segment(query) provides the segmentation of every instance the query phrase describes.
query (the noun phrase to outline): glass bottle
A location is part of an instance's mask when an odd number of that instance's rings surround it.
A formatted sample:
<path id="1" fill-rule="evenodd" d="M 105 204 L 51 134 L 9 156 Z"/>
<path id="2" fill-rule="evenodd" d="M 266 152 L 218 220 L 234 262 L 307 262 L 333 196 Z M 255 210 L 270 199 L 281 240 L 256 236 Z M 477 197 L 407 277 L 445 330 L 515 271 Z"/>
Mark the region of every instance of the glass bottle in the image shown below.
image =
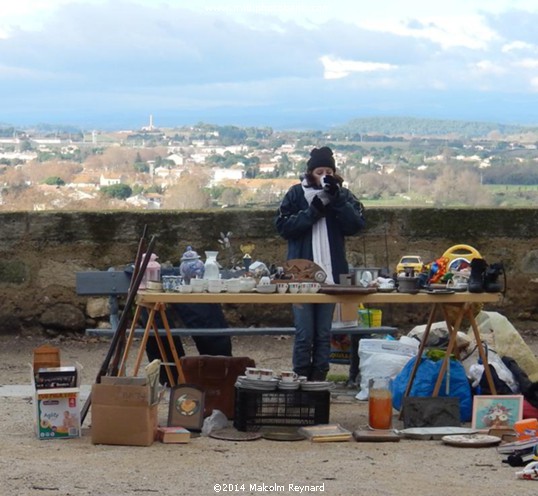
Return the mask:
<path id="1" fill-rule="evenodd" d="M 369 396 L 368 401 L 369 423 L 369 427 L 373 429 L 392 429 L 392 402 L 391 379 L 387 377 L 377 377 L 369 379 Z"/>
<path id="2" fill-rule="evenodd" d="M 206 259 L 204 266 L 204 279 L 215 280 L 220 278 L 220 272 L 218 263 L 216 259 L 219 251 L 205 251 Z"/>

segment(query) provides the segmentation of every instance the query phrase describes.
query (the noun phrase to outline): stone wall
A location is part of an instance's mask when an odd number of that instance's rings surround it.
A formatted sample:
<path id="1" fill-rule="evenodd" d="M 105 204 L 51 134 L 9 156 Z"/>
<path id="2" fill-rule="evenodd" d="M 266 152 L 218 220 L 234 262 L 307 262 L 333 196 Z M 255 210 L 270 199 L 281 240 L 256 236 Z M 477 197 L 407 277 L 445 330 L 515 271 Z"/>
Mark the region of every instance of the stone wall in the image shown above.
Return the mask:
<path id="1" fill-rule="evenodd" d="M 95 326 L 99 306 L 92 302 L 92 309 L 88 310 L 88 299 L 75 294 L 75 272 L 94 269 L 105 270 L 112 266 L 121 267 L 134 259 L 141 233 L 147 224 L 149 236 L 156 235 L 156 251 L 161 262 L 170 261 L 176 266 L 187 245 L 191 245 L 200 253 L 221 248 L 218 242 L 220 232 L 232 232 L 232 248 L 237 259 L 241 256 L 240 245 L 250 243 L 255 244 L 254 259 L 277 264 L 285 259 L 286 243 L 276 233 L 273 222 L 275 212 L 271 210 L 223 210 L 219 211 L 83 212 L 25 212 L 0 214 L 2 233 L 0 241 L 0 333 L 39 332 L 45 330 L 70 330 L 83 332 L 84 327 Z M 446 249 L 456 244 L 467 244 L 476 247 L 489 263 L 503 261 L 507 270 L 508 290 L 502 303 L 495 308 L 511 319 L 538 320 L 538 209 L 491 210 L 439 209 L 372 209 L 367 211 L 368 228 L 361 236 L 349 238 L 347 246 L 350 264 L 393 268 L 403 254 L 417 254 L 429 261 L 441 256 Z M 290 313 L 288 308 L 249 308 L 226 305 L 225 310 L 230 322 L 236 325 L 290 325 Z M 404 325 L 425 321 L 424 307 L 410 305 L 384 309 L 384 325 Z M 221 249 L 218 260 L 225 266 L 231 255 Z"/>

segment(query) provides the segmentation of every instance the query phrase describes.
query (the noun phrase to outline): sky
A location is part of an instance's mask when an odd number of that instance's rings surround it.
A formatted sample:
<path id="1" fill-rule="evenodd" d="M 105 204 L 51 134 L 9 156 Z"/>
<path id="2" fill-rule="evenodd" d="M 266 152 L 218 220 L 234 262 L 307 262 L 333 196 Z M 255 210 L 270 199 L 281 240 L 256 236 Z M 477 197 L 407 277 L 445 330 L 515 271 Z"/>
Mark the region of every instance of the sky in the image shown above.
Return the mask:
<path id="1" fill-rule="evenodd" d="M 267 126 L 284 129 L 327 129 L 355 118 L 378 116 L 402 116 L 537 125 L 538 119 L 538 1 L 534 0 L 452 0 L 444 1 L 285 0 L 0 0 L 0 124 L 21 126 L 42 123 L 73 125 L 86 129 L 133 129 L 148 125 L 150 114 L 156 126 L 171 127 L 204 122 L 224 125 Z"/>

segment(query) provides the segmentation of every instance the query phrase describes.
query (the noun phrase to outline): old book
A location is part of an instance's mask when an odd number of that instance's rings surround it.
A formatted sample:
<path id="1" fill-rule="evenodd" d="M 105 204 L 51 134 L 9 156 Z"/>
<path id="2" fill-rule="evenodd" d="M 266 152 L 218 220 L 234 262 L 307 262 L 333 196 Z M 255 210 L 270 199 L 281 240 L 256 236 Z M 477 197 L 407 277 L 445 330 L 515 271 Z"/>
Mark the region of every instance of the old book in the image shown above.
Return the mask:
<path id="1" fill-rule="evenodd" d="M 354 430 L 353 433 L 353 437 L 356 441 L 361 442 L 400 442 L 400 437 L 394 431 L 390 430 Z"/>
<path id="2" fill-rule="evenodd" d="M 538 445 L 538 437 L 533 437 L 526 439 L 522 440 L 518 440 L 500 445 L 497 449 L 498 452 L 502 454 L 508 454 L 513 453 L 517 451 L 531 451 L 535 449 Z"/>
<path id="3" fill-rule="evenodd" d="M 190 431 L 185 428 L 181 427 L 158 427 L 158 437 L 161 442 L 166 443 L 189 443 L 190 441 L 191 435 Z"/>
<path id="4" fill-rule="evenodd" d="M 321 425 L 300 427 L 297 431 L 313 442 L 325 442 L 348 441 L 352 438 L 352 433 L 338 424 L 325 424 Z"/>

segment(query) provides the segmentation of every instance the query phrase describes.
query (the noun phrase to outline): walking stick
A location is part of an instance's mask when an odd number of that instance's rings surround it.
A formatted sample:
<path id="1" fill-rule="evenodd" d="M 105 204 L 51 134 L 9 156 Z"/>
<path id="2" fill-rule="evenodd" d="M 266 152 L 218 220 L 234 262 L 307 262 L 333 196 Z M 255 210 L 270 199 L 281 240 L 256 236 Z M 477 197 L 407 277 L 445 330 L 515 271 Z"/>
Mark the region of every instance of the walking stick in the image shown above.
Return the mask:
<path id="1" fill-rule="evenodd" d="M 147 232 L 148 228 L 147 223 L 143 230 L 142 236 L 139 241 L 137 252 L 134 264 L 133 274 L 132 275 L 128 292 L 129 294 L 132 290 L 134 283 L 139 272 L 143 254 L 145 250 Z M 111 364 L 108 368 L 108 373 L 111 377 L 117 375 L 120 361 L 122 356 L 125 345 L 125 333 L 122 333 L 118 340 L 118 341 Z M 125 310 L 128 310 L 127 306 Z"/>
<path id="2" fill-rule="evenodd" d="M 110 362 L 115 352 L 121 338 L 125 336 L 129 317 L 129 311 L 133 304 L 139 287 L 150 258 L 151 257 L 144 257 L 139 270 L 133 283 L 128 292 L 126 303 L 117 327 L 112 338 L 110 346 L 96 377 L 95 384 L 100 383 L 101 377 L 107 375 Z M 91 392 L 81 410 L 81 424 L 83 423 L 91 405 Z M 151 253 L 156 241 L 155 236 L 152 236 L 146 250 Z"/>

